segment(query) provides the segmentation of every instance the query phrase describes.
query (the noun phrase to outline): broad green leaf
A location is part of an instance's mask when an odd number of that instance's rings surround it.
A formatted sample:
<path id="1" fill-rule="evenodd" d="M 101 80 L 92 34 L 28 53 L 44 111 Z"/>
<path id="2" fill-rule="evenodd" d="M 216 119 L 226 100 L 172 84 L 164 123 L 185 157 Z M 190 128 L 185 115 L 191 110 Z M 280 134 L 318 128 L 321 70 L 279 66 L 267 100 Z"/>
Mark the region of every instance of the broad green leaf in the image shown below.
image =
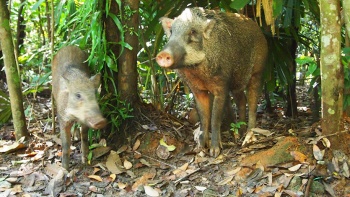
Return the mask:
<path id="1" fill-rule="evenodd" d="M 40 5 L 40 4 L 44 2 L 44 0 L 40 0 L 38 1 L 32 6 L 31 10 L 37 10 L 37 9 Z"/>
<path id="2" fill-rule="evenodd" d="M 241 9 L 251 1 L 249 0 L 233 0 L 230 5 L 230 7 L 236 10 L 240 10 Z"/>
<path id="3" fill-rule="evenodd" d="M 275 18 L 281 14 L 282 12 L 283 5 L 283 1 L 273 1 L 273 15 Z"/>

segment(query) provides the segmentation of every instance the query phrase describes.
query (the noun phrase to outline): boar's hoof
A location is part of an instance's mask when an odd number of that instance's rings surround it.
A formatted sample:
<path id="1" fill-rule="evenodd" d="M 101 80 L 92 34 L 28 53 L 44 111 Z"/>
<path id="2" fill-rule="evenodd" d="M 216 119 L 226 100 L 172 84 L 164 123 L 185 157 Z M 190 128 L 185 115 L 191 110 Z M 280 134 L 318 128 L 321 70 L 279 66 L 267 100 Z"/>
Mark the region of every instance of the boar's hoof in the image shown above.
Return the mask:
<path id="1" fill-rule="evenodd" d="M 215 158 L 219 156 L 220 154 L 220 148 L 218 147 L 211 147 L 210 150 L 210 156 Z"/>
<path id="2" fill-rule="evenodd" d="M 201 148 L 210 147 L 209 144 L 209 137 L 207 133 L 203 132 L 202 133 L 199 137 L 200 146 Z"/>

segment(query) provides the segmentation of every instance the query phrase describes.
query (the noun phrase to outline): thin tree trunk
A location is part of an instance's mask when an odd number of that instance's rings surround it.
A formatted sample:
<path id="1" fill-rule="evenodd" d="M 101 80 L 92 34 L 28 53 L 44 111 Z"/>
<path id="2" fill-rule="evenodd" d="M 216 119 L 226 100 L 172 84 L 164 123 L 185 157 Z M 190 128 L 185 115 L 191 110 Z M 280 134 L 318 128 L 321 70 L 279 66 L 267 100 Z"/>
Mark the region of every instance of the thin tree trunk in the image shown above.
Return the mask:
<path id="1" fill-rule="evenodd" d="M 293 77 L 292 82 L 292 84 L 289 84 L 287 90 L 287 108 L 286 115 L 290 117 L 295 118 L 297 117 L 297 108 L 296 89 L 296 60 L 295 62 L 296 55 L 297 45 L 298 47 L 296 40 L 293 39 L 290 44 L 290 51 L 292 59 L 292 64 L 290 69 Z"/>
<path id="2" fill-rule="evenodd" d="M 343 9 L 343 13 L 344 21 L 346 29 L 347 35 L 346 33 L 347 37 L 347 41 L 348 40 L 350 39 L 350 1 L 348 0 L 342 0 Z"/>
<path id="3" fill-rule="evenodd" d="M 6 75 L 9 91 L 13 121 L 14 125 L 15 132 L 15 136 L 17 140 L 23 136 L 29 136 L 28 132 L 26 128 L 26 124 L 24 112 L 23 107 L 23 102 L 21 86 L 21 81 L 17 67 L 15 59 L 14 49 L 11 32 L 11 28 L 9 22 L 9 12 L 6 5 L 6 0 L 0 0 L 0 41 L 4 56 L 5 69 Z"/>
<path id="4" fill-rule="evenodd" d="M 26 1 L 22 0 L 20 2 L 20 8 L 19 6 L 17 17 L 18 17 L 17 22 L 17 30 L 16 41 L 16 45 L 15 50 L 16 48 L 17 57 L 20 53 L 20 49 L 24 42 L 24 39 L 26 35 L 25 30 L 26 26 L 24 22 L 23 11 L 23 10 L 25 4 L 23 3 Z"/>
<path id="5" fill-rule="evenodd" d="M 132 13 L 129 17 L 125 14 L 124 18 L 127 31 L 125 31 L 125 42 L 129 44 L 133 49 L 131 50 L 125 48 L 124 51 L 119 60 L 118 71 L 118 88 L 120 99 L 126 101 L 130 103 L 134 103 L 139 101 L 138 93 L 137 88 L 137 79 L 138 75 L 137 70 L 137 63 L 138 43 L 138 38 L 136 34 L 138 34 L 139 14 L 139 0 L 125 0 L 122 7 L 130 7 Z"/>
<path id="6" fill-rule="evenodd" d="M 320 59 L 321 72 L 322 105 L 322 130 L 325 135 L 340 132 L 343 128 L 342 118 L 343 106 L 344 76 L 343 66 L 341 63 L 341 57 L 340 53 L 341 47 L 341 34 L 339 0 L 320 0 L 321 35 L 321 61 Z M 337 149 L 348 143 L 343 141 L 339 135 L 336 135 L 330 139 L 333 147 Z"/>
<path id="7" fill-rule="evenodd" d="M 113 20 L 110 16 L 106 16 L 104 20 L 105 24 L 106 35 L 106 39 L 109 44 L 109 48 L 110 52 L 114 54 L 115 58 L 119 56 L 120 51 L 119 49 L 120 45 L 116 44 L 116 43 L 120 42 L 120 35 L 119 37 L 120 32 L 118 28 Z M 103 88 L 102 89 L 101 95 L 105 95 L 109 93 L 116 95 L 117 93 L 115 89 L 115 85 L 116 87 L 118 82 L 117 79 L 117 73 L 112 70 L 113 69 L 105 68 L 102 72 L 107 74 L 109 77 L 105 80 L 112 80 L 105 83 L 101 84 L 109 87 Z M 120 12 L 118 8 L 118 6 L 117 1 L 111 1 L 110 4 L 109 13 L 118 16 Z M 117 105 L 117 103 L 114 104 Z M 104 5 L 106 4 L 105 2 Z"/>

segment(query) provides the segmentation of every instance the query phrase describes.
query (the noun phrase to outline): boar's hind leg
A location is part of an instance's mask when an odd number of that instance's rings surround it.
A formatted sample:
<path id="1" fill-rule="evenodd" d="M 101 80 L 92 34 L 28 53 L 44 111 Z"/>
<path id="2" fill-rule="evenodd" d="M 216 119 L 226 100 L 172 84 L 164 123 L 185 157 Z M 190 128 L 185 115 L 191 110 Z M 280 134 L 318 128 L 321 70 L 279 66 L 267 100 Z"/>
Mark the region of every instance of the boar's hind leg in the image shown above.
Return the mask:
<path id="1" fill-rule="evenodd" d="M 211 112 L 210 105 L 210 96 L 208 92 L 209 91 L 192 90 L 195 98 L 196 103 L 196 107 L 199 115 L 200 121 L 200 129 L 202 133 L 199 138 L 201 148 L 209 147 L 209 137 L 210 117 L 210 110 Z"/>
<path id="2" fill-rule="evenodd" d="M 87 158 L 89 150 L 88 137 L 88 130 L 89 128 L 85 125 L 83 125 L 82 124 L 80 133 L 81 137 L 81 151 L 82 163 L 87 163 L 88 158 Z"/>
<path id="3" fill-rule="evenodd" d="M 66 169 L 68 170 L 69 168 L 70 155 L 71 137 L 71 130 L 73 123 L 72 121 L 67 122 L 61 121 L 60 122 L 61 139 L 62 143 L 62 166 Z"/>
<path id="4" fill-rule="evenodd" d="M 248 85 L 247 91 L 248 103 L 248 127 L 248 131 L 255 127 L 256 125 L 256 119 L 257 107 L 258 99 L 260 94 L 261 88 L 261 75 L 259 74 L 255 74 L 257 75 L 253 75 Z"/>
<path id="5" fill-rule="evenodd" d="M 235 93 L 233 95 L 234 99 L 238 109 L 238 113 L 239 117 L 238 122 L 246 122 L 246 105 L 247 101 L 246 97 L 244 93 L 244 91 L 239 91 L 241 92 Z M 239 130 L 239 138 L 241 138 L 244 134 L 246 131 L 246 126 L 242 124 Z"/>

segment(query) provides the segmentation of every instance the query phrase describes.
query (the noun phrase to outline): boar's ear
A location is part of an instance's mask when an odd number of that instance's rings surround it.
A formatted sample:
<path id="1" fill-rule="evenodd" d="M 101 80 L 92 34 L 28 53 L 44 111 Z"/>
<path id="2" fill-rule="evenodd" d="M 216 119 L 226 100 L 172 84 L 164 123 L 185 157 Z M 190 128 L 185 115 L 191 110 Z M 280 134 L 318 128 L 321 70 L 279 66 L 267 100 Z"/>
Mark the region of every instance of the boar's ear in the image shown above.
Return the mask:
<path id="1" fill-rule="evenodd" d="M 215 20 L 207 20 L 205 29 L 204 30 L 204 36 L 207 40 L 209 38 L 212 31 L 216 22 Z"/>
<path id="2" fill-rule="evenodd" d="M 95 75 L 90 78 L 90 79 L 93 83 L 93 84 L 96 89 L 99 88 L 100 84 L 100 82 L 101 74 L 99 73 Z"/>
<path id="3" fill-rule="evenodd" d="M 174 20 L 166 17 L 162 17 L 159 19 L 161 23 L 165 33 L 167 36 L 169 38 L 171 34 L 170 31 L 173 21 Z"/>

